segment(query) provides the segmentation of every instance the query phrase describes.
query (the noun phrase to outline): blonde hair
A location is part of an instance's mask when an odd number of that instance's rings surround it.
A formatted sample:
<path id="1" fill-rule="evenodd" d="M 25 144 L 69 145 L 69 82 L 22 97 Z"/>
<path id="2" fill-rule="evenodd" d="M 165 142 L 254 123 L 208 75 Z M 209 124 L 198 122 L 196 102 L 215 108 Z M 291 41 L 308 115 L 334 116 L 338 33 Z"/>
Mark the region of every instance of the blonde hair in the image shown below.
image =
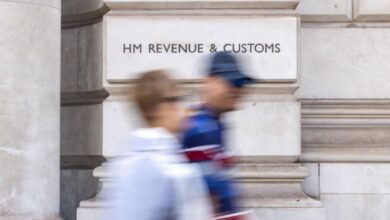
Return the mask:
<path id="1" fill-rule="evenodd" d="M 170 78 L 166 72 L 161 70 L 155 70 L 143 73 L 136 81 L 134 92 L 134 99 L 135 103 L 139 109 L 146 121 L 149 123 L 153 120 L 153 113 L 158 105 L 165 97 L 175 92 L 178 88 L 177 84 L 174 80 Z"/>

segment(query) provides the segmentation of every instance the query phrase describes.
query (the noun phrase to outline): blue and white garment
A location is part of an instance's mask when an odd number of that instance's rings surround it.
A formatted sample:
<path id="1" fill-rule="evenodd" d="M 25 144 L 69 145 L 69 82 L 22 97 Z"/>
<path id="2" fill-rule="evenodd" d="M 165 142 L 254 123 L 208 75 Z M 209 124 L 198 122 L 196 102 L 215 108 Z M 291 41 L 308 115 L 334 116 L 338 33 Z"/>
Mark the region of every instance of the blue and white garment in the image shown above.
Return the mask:
<path id="1" fill-rule="evenodd" d="M 225 129 L 218 115 L 216 115 L 209 109 L 205 106 L 201 106 L 186 120 L 185 129 L 182 139 L 182 147 L 184 150 L 195 149 L 201 149 L 207 147 L 214 146 L 219 152 L 223 154 L 227 152 L 226 146 L 225 146 L 223 134 Z M 201 161 L 197 162 L 201 167 L 210 193 L 214 196 L 216 196 L 219 201 L 219 213 L 233 213 L 237 211 L 235 201 L 238 193 L 233 184 L 232 178 L 228 174 L 228 169 L 219 167 L 214 160 L 208 161 Z"/>
<path id="2" fill-rule="evenodd" d="M 115 182 L 111 191 L 114 199 L 114 208 L 108 213 L 107 218 L 118 220 L 132 219 L 143 220 L 169 220 L 173 219 L 177 220 L 212 219 L 212 207 L 208 195 L 207 189 L 199 169 L 196 165 L 187 163 L 187 160 L 182 155 L 178 154 L 179 144 L 176 138 L 164 129 L 160 128 L 148 128 L 144 129 L 139 129 L 131 133 L 125 144 L 129 150 L 124 153 L 124 156 L 115 160 L 111 166 L 114 172 L 121 175 Z"/>

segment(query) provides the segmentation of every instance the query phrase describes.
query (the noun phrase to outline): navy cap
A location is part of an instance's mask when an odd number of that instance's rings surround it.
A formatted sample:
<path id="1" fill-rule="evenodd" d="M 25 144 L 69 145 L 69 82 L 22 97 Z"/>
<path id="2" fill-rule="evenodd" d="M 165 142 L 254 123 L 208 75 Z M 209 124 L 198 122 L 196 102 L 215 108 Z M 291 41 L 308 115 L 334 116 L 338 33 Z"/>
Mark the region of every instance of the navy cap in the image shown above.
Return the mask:
<path id="1" fill-rule="evenodd" d="M 230 82 L 232 86 L 236 87 L 237 88 L 241 88 L 250 83 L 254 81 L 254 79 L 243 73 L 236 59 L 233 55 L 233 54 L 226 52 L 218 52 L 213 55 L 208 72 L 209 76 L 215 76 L 223 78 Z"/>

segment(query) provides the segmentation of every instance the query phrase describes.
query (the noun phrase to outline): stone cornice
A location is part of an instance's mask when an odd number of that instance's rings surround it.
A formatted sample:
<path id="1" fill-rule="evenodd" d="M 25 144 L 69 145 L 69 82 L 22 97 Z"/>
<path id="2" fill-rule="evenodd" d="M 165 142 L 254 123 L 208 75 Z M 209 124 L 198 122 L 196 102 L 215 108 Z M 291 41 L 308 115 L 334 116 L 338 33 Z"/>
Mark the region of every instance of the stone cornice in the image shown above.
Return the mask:
<path id="1" fill-rule="evenodd" d="M 309 175 L 307 169 L 299 164 L 284 163 L 280 164 L 273 163 L 261 164 L 246 164 L 242 163 L 238 166 L 240 171 L 241 172 L 237 172 L 236 177 L 240 179 L 241 182 L 245 181 L 246 182 L 259 182 L 257 181 L 264 182 L 270 182 L 274 181 L 279 182 L 300 182 Z"/>

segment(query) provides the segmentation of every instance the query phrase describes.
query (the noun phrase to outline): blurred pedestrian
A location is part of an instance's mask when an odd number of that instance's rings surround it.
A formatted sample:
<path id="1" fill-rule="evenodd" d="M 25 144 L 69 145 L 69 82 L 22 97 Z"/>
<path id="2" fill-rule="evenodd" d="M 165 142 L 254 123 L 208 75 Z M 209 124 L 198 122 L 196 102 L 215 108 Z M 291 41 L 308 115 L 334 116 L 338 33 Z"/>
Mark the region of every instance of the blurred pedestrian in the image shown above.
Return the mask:
<path id="1" fill-rule="evenodd" d="M 190 160 L 197 163 L 201 166 L 210 193 L 214 201 L 215 211 L 217 216 L 233 214 L 237 212 L 237 191 L 233 186 L 231 177 L 226 173 L 232 165 L 232 158 L 227 154 L 228 150 L 225 143 L 224 131 L 225 127 L 221 120 L 221 116 L 225 113 L 236 109 L 240 100 L 245 93 L 245 86 L 252 82 L 252 78 L 243 73 L 234 55 L 226 52 L 219 52 L 213 55 L 201 95 L 204 101 L 201 106 L 195 108 L 189 117 L 186 121 L 186 129 L 183 135 L 183 144 L 184 151 Z"/>
<path id="2" fill-rule="evenodd" d="M 107 218 L 119 220 L 208 220 L 212 218 L 212 208 L 209 200 L 207 188 L 198 166 L 188 163 L 187 158 L 179 154 L 180 146 L 175 134 L 181 131 L 184 114 L 184 110 L 180 103 L 182 97 L 178 92 L 178 85 L 162 71 L 152 71 L 144 74 L 136 81 L 134 92 L 134 100 L 148 127 L 137 129 L 130 134 L 124 145 L 127 149 L 121 157 L 115 161 L 111 167 L 116 170 L 115 172 L 121 175 L 112 186 L 113 188 L 110 192 L 114 194 L 114 208 L 108 213 Z"/>

